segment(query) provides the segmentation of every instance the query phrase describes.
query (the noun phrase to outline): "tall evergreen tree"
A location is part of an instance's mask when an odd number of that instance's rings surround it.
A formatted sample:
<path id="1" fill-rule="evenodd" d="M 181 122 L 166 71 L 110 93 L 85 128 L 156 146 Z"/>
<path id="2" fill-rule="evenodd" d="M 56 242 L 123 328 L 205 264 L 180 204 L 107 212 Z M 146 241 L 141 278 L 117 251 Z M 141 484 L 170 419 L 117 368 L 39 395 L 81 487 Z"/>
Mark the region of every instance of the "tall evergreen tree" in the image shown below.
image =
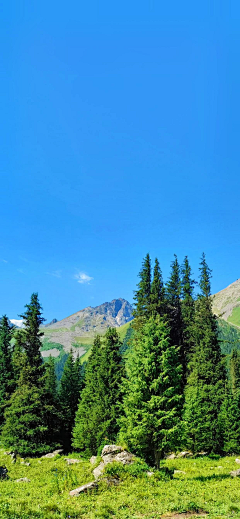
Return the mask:
<path id="1" fill-rule="evenodd" d="M 151 312 L 151 260 L 148 252 L 143 261 L 142 268 L 140 271 L 139 276 L 140 280 L 137 286 L 139 288 L 135 292 L 134 298 L 135 302 L 134 316 L 138 318 L 149 317 Z"/>
<path id="2" fill-rule="evenodd" d="M 120 352 L 121 343 L 118 334 L 114 328 L 109 328 L 101 342 L 99 337 L 96 337 L 86 370 L 85 377 L 85 386 L 82 392 L 75 423 L 73 434 L 73 447 L 77 449 L 86 449 L 94 455 L 106 436 L 110 441 L 115 441 L 118 430 L 118 420 L 120 411 L 119 404 L 121 396 L 121 390 L 120 386 L 121 382 L 123 368 L 122 359 Z"/>
<path id="3" fill-rule="evenodd" d="M 195 282 L 192 278 L 192 273 L 188 258 L 186 255 L 181 271 L 182 275 L 181 285 L 181 306 L 182 328 L 183 350 L 183 373 L 184 383 L 186 383 L 187 371 L 187 366 L 189 362 L 194 349 L 193 325 L 194 319 L 195 306 L 194 295 L 194 290 Z"/>
<path id="4" fill-rule="evenodd" d="M 27 310 L 23 316 L 25 322 L 24 337 L 24 343 L 25 355 L 22 357 L 23 363 L 17 385 L 17 387 L 10 400 L 9 405 L 5 412 L 5 423 L 2 430 L 2 440 L 5 447 L 12 448 L 18 453 L 24 455 L 29 455 L 40 454 L 55 446 L 55 443 L 51 443 L 52 438 L 50 410 L 45 401 L 44 384 L 45 380 L 44 377 L 45 369 L 41 359 L 40 350 L 41 343 L 40 338 L 42 334 L 39 329 L 40 325 L 43 321 L 41 314 L 41 308 L 37 294 L 33 294 L 29 305 L 26 305 Z"/>
<path id="5" fill-rule="evenodd" d="M 2 426 L 4 417 L 4 410 L 7 403 L 11 395 L 14 390 L 14 376 L 12 360 L 12 353 L 11 342 L 13 331 L 9 324 L 8 318 L 5 314 L 0 321 L 0 427 Z"/>
<path id="6" fill-rule="evenodd" d="M 210 282 L 211 272 L 206 262 L 205 256 L 203 254 L 200 265 L 200 283 L 201 293 L 198 297 L 195 307 L 194 332 L 195 350 L 190 363 L 190 372 L 187 383 L 186 392 L 185 419 L 187 426 L 187 434 L 189 447 L 194 451 L 201 450 L 205 450 L 214 452 L 222 450 L 222 438 L 219 427 L 219 419 L 221 407 L 224 395 L 226 376 L 225 368 L 218 338 L 217 320 L 212 310 L 212 301 L 210 293 Z"/>
<path id="7" fill-rule="evenodd" d="M 21 316 L 24 322 L 24 349 L 27 356 L 27 361 L 29 376 L 31 372 L 32 381 L 35 385 L 39 382 L 42 376 L 44 371 L 42 359 L 40 351 L 41 345 L 41 338 L 44 334 L 41 332 L 40 327 L 45 320 L 42 316 L 42 308 L 39 302 L 38 295 L 37 293 L 33 293 L 31 297 L 30 303 L 25 306 L 26 310 Z"/>
<path id="8" fill-rule="evenodd" d="M 81 378 L 79 366 L 79 358 L 75 362 L 73 355 L 72 350 L 68 356 L 67 360 L 64 366 L 63 374 L 60 382 L 59 395 L 60 406 L 62 418 L 61 419 L 61 435 L 64 448 L 68 451 L 70 450 L 72 437 L 72 432 L 76 413 L 80 396 L 81 382 Z"/>
<path id="9" fill-rule="evenodd" d="M 224 399 L 221 410 L 220 417 L 221 432 L 224 439 L 223 451 L 226 453 L 236 453 L 240 452 L 240 353 L 235 348 L 230 355 L 229 368 L 229 380 L 226 384 Z"/>
<path id="10" fill-rule="evenodd" d="M 166 310 L 165 305 L 166 307 L 165 296 L 165 291 L 163 282 L 162 273 L 159 263 L 158 259 L 156 257 L 154 267 L 153 278 L 151 286 L 151 312 L 155 315 L 159 315 L 163 316 L 164 315 Z"/>
<path id="11" fill-rule="evenodd" d="M 95 454 L 100 443 L 101 445 L 101 435 L 99 436 L 99 428 L 104 410 L 104 404 L 101 397 L 99 373 L 101 354 L 101 343 L 100 336 L 96 336 L 93 345 L 85 371 L 85 384 L 80 396 L 80 401 L 76 415 L 75 424 L 73 431 L 73 447 L 80 450 L 87 449 L 91 453 Z"/>
<path id="12" fill-rule="evenodd" d="M 125 416 L 121 418 L 121 430 L 120 435 L 127 443 L 132 450 L 150 462 L 154 462 L 157 468 L 164 453 L 179 446 L 181 431 L 180 421 L 182 404 L 181 375 L 182 368 L 179 359 L 177 348 L 171 344 L 169 336 L 169 329 L 165 319 L 158 317 L 152 317 L 137 331 L 134 337 L 133 346 L 128 355 L 126 363 L 126 377 L 123 385 L 124 389 L 123 408 Z"/>

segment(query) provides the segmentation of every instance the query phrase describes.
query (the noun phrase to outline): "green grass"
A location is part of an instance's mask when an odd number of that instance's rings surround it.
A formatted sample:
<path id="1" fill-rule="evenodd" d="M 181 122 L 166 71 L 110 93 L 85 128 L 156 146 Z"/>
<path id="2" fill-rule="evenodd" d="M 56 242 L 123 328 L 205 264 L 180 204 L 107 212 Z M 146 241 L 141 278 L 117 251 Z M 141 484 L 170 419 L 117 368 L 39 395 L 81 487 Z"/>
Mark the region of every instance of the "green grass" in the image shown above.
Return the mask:
<path id="1" fill-rule="evenodd" d="M 29 467 L 20 464 L 20 460 L 13 464 L 9 456 L 4 455 L 3 449 L 0 453 L 0 465 L 6 465 L 9 471 L 9 481 L 0 481 L 0 519 L 68 519 L 94 519 L 98 518 L 107 519 L 160 519 L 163 514 L 204 511 L 208 514 L 208 519 L 227 518 L 240 518 L 240 483 L 239 478 L 230 478 L 230 471 L 238 468 L 233 456 L 214 460 L 208 458 L 169 460 L 163 463 L 171 469 L 180 470 L 186 474 L 177 474 L 171 479 L 162 480 L 157 472 L 149 479 L 144 471 L 116 471 L 116 467 L 108 467 L 108 472 L 119 473 L 120 481 L 119 486 L 107 486 L 105 482 L 100 483 L 98 490 L 75 497 L 69 497 L 69 491 L 93 479 L 92 472 L 92 467 L 88 461 L 83 460 L 78 464 L 67 467 L 63 457 L 58 456 L 53 459 L 29 459 L 30 463 Z M 26 476 L 31 483 L 17 483 L 13 480 Z"/>
<path id="2" fill-rule="evenodd" d="M 130 326 L 132 321 L 131 321 L 127 323 L 118 328 L 117 327 L 117 331 L 120 337 L 120 340 L 123 341 Z"/>
<path id="3" fill-rule="evenodd" d="M 231 316 L 228 317 L 228 322 L 229 322 L 235 325 L 240 327 L 240 306 L 233 308 L 233 310 Z"/>

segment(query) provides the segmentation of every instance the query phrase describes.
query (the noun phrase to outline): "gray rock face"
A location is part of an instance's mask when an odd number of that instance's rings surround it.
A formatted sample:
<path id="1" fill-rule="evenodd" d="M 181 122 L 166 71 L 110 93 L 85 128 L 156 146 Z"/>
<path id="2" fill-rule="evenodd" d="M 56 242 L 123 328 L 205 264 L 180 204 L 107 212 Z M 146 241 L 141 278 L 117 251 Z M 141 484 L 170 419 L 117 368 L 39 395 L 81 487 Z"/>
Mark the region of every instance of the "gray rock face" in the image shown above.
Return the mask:
<path id="1" fill-rule="evenodd" d="M 71 491 L 70 491 L 69 495 L 72 496 L 78 496 L 80 494 L 85 492 L 85 493 L 92 489 L 97 488 L 97 482 L 95 481 L 88 483 Z"/>
<path id="2" fill-rule="evenodd" d="M 8 479 L 8 471 L 6 467 L 2 466 L 0 466 L 0 480 Z"/>
<path id="3" fill-rule="evenodd" d="M 235 471 L 233 471 L 229 474 L 233 477 L 239 477 L 240 475 L 240 469 L 239 469 Z"/>
<path id="4" fill-rule="evenodd" d="M 193 453 L 190 451 L 184 451 L 180 452 L 177 456 L 177 458 L 187 458 L 193 456 Z"/>
<path id="5" fill-rule="evenodd" d="M 70 351 L 71 348 L 77 337 L 79 345 L 81 342 L 81 337 L 94 339 L 96 333 L 104 334 L 109 327 L 116 327 L 116 328 L 125 324 L 133 319 L 132 312 L 132 307 L 129 302 L 121 298 L 112 301 L 104 303 L 96 307 L 88 307 L 60 321 L 58 321 L 42 329 L 49 342 L 62 344 L 65 351 Z M 80 348 L 73 348 L 73 352 L 76 353 L 79 351 L 81 357 L 85 352 L 84 347 L 80 353 Z"/>
<path id="6" fill-rule="evenodd" d="M 132 463 L 134 459 L 134 455 L 124 450 L 121 446 L 113 445 L 106 445 L 103 449 L 101 454 L 102 458 L 102 460 L 100 464 L 93 471 L 93 472 L 95 479 L 98 479 L 102 474 L 106 465 L 115 461 L 115 462 L 119 462 L 123 464 L 123 465 Z"/>
<path id="7" fill-rule="evenodd" d="M 63 449 L 58 449 L 52 452 L 53 453 L 48 453 L 40 457 L 43 458 L 53 458 L 57 455 L 62 453 L 63 451 Z"/>
<path id="8" fill-rule="evenodd" d="M 119 453 L 124 450 L 123 449 L 121 446 L 113 445 L 105 445 L 102 451 L 101 455 L 102 457 L 110 454 L 115 454 Z"/>

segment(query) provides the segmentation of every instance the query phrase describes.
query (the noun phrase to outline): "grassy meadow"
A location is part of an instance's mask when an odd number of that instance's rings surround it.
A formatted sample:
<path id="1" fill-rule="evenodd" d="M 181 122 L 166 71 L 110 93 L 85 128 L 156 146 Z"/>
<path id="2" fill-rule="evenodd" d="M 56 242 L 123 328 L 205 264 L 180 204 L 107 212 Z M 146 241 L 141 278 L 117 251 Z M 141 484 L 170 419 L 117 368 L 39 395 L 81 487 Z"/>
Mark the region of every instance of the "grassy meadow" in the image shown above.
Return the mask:
<path id="1" fill-rule="evenodd" d="M 161 479 L 161 473 L 157 471 L 150 478 L 136 466 L 136 470 L 130 470 L 123 469 L 116 464 L 108 465 L 108 474 L 118 474 L 120 482 L 118 486 L 110 486 L 105 482 L 100 482 L 98 489 L 76 497 L 69 496 L 69 491 L 94 479 L 92 473 L 93 467 L 88 460 L 81 459 L 79 455 L 73 454 L 69 457 L 77 457 L 81 460 L 79 464 L 67 466 L 64 456 L 59 455 L 52 459 L 25 459 L 25 462 L 30 462 L 30 466 L 22 465 L 20 457 L 15 464 L 1 449 L 0 454 L 0 465 L 4 465 L 8 468 L 9 479 L 5 481 L 0 481 L 0 518 L 13 519 L 50 519 L 54 518 L 69 519 L 92 519 L 96 518 L 109 519 L 159 519 L 163 517 L 182 518 L 186 517 L 231 518 L 240 518 L 240 478 L 233 478 L 229 475 L 230 471 L 239 467 L 235 461 L 235 457 L 215 458 L 178 459 L 164 461 L 163 465 L 174 470 L 181 471 L 173 475 L 173 479 Z M 15 482 L 20 478 L 28 478 L 30 482 Z"/>

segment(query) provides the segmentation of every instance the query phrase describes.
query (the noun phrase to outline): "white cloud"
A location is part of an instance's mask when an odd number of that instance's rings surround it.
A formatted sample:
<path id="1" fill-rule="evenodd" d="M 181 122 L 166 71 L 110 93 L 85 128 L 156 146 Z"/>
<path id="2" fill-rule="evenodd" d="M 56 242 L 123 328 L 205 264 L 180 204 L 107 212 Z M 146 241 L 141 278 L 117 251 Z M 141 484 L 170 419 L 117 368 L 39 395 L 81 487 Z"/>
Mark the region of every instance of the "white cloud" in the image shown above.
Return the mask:
<path id="1" fill-rule="evenodd" d="M 62 277 L 61 275 L 62 271 L 60 270 L 55 270 L 57 271 L 48 272 L 46 273 L 54 277 L 60 278 Z"/>
<path id="2" fill-rule="evenodd" d="M 2 262 L 7 263 L 8 263 L 8 261 L 4 259 L 1 259 Z"/>
<path id="3" fill-rule="evenodd" d="M 78 283 L 83 284 L 90 284 L 90 281 L 94 279 L 94 278 L 87 275 L 86 273 L 82 272 L 78 272 L 78 273 L 74 275 L 74 277 L 77 281 Z"/>

